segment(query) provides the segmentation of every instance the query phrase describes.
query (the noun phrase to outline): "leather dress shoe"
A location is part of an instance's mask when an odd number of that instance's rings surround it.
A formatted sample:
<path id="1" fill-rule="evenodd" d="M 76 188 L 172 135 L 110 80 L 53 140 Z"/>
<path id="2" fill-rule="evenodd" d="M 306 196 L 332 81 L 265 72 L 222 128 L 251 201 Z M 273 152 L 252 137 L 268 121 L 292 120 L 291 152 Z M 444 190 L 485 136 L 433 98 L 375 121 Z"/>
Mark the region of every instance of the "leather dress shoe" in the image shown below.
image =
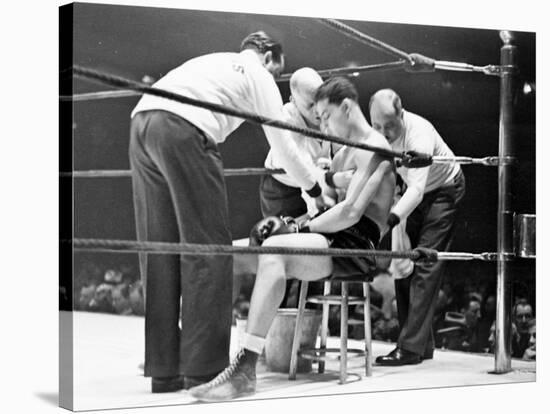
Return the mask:
<path id="1" fill-rule="evenodd" d="M 422 362 L 422 356 L 418 354 L 414 353 L 398 347 L 397 347 L 387 355 L 377 357 L 375 361 L 377 365 L 388 366 L 396 366 L 418 364 Z"/>
<path id="2" fill-rule="evenodd" d="M 153 377 L 151 382 L 152 388 L 152 393 L 159 393 L 176 392 L 182 390 L 184 387 L 184 378 L 181 376 L 173 376 L 171 377 Z"/>

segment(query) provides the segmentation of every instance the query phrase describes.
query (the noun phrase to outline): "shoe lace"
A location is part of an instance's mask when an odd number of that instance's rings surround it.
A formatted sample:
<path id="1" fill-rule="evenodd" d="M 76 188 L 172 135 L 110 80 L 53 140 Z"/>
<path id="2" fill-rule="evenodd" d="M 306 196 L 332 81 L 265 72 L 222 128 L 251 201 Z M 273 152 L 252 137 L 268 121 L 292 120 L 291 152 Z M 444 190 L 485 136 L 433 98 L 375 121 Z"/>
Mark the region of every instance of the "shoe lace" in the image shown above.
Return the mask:
<path id="1" fill-rule="evenodd" d="M 213 387 L 221 384 L 227 381 L 239 367 L 241 360 L 244 356 L 244 349 L 241 349 L 237 354 L 233 361 L 232 361 L 228 367 L 227 367 L 217 376 L 209 383 L 210 387 Z"/>

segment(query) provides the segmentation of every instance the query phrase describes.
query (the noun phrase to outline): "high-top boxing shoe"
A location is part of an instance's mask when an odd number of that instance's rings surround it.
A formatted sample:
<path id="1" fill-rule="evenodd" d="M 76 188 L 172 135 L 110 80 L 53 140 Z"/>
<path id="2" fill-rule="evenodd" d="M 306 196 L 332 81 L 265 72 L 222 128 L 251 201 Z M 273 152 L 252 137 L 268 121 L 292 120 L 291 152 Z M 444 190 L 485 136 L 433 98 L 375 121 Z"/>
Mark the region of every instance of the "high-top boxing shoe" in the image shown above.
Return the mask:
<path id="1" fill-rule="evenodd" d="M 189 394 L 200 401 L 211 402 L 215 402 L 234 399 L 246 396 L 255 393 L 256 387 L 256 362 L 259 355 L 246 349 L 241 349 L 229 366 L 223 370 L 220 374 L 211 381 L 200 386 L 194 387 L 189 390 Z"/>

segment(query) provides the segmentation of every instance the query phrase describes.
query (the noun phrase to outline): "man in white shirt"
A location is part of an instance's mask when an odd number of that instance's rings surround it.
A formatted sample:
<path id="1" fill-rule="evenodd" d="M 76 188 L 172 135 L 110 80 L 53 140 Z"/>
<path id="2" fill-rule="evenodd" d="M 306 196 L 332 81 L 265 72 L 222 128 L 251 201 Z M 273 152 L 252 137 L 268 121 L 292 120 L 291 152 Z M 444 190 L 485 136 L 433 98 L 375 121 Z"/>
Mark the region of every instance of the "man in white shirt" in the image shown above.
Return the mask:
<path id="1" fill-rule="evenodd" d="M 465 180 L 459 164 L 455 163 L 435 164 L 428 167 L 412 169 L 401 167 L 397 170 L 407 187 L 399 201 L 392 207 L 388 222 L 390 227 L 396 226 L 400 221 L 406 220 L 406 231 L 410 239 L 412 248 L 423 247 L 444 251 L 449 251 L 451 245 L 458 205 L 465 193 Z M 391 366 L 420 363 L 424 359 L 432 359 L 434 346 L 432 328 L 432 321 L 443 276 L 444 261 L 434 263 L 416 263 L 412 274 L 406 278 L 395 280 L 400 332 L 396 348 L 386 356 L 381 356 L 376 359 L 377 364 Z M 403 109 L 400 97 L 392 89 L 378 90 L 371 98 L 369 108 L 373 128 L 383 134 L 391 145 L 392 149 L 398 151 L 416 151 L 436 156 L 455 156 L 429 121 Z"/>
<path id="2" fill-rule="evenodd" d="M 232 245 L 228 215 L 226 191 L 222 161 L 217 146 L 245 120 L 145 94 L 132 112 L 129 155 L 132 172 L 137 240 Z M 232 256 L 150 255 L 140 254 L 140 270 L 144 283 L 146 303 L 145 326 L 145 376 L 152 376 L 152 392 L 170 392 L 194 386 L 210 379 L 227 366 L 232 315 Z M 240 53 L 214 53 L 191 59 L 164 76 L 153 86 L 180 94 L 277 119 L 282 119 L 282 98 L 274 79 L 284 68 L 284 58 L 281 45 L 262 32 L 256 32 L 243 39 Z M 282 161 L 281 165 L 311 197 L 321 199 L 321 189 L 316 179 L 314 168 L 302 160 L 288 131 L 265 126 L 264 131 L 272 150 Z"/>
<path id="3" fill-rule="evenodd" d="M 283 216 L 298 217 L 315 209 L 308 197 L 301 189 L 299 183 L 292 175 L 286 174 L 262 175 L 260 185 L 260 204 L 263 217 L 274 216 Z M 284 121 L 302 128 L 319 130 L 320 120 L 315 110 L 314 96 L 318 88 L 323 82 L 319 74 L 312 68 L 304 67 L 295 71 L 290 78 L 289 83 L 291 95 L 289 101 L 283 107 Z M 333 153 L 330 142 L 311 138 L 295 132 L 291 132 L 292 139 L 295 141 L 299 154 L 304 161 L 309 164 L 330 168 L 330 162 Z M 264 164 L 267 169 L 280 169 L 284 163 L 280 153 L 270 150 Z M 331 176 L 332 180 L 330 183 L 335 186 L 347 186 L 351 177 L 351 171 L 347 172 L 338 172 Z M 321 175 L 317 177 L 320 183 L 325 183 L 324 170 L 317 170 Z"/>
<path id="4" fill-rule="evenodd" d="M 313 201 L 301 188 L 297 180 L 289 174 L 262 175 L 260 183 L 260 206 L 263 217 L 276 216 L 298 217 L 307 213 L 312 217 L 318 213 L 317 207 Z M 306 67 L 296 70 L 289 79 L 290 93 L 290 99 L 283 107 L 284 121 L 302 128 L 320 129 L 320 120 L 316 112 L 314 98 L 317 90 L 323 82 L 321 77 L 313 68 Z M 329 169 L 333 153 L 331 143 L 305 136 L 296 132 L 290 132 L 292 138 L 295 142 L 298 149 L 298 153 L 305 163 Z M 329 185 L 344 187 L 348 185 L 352 175 L 351 171 L 329 173 Z M 285 162 L 280 158 L 285 154 L 278 154 L 270 149 L 264 164 L 267 169 L 280 169 Z M 299 281 L 289 281 L 281 307 L 288 307 L 287 301 L 293 286 L 297 286 Z M 317 180 L 321 183 L 323 188 L 327 185 L 325 177 L 327 171 L 318 168 Z M 326 195 L 325 202 L 330 206 L 334 204 Z"/>

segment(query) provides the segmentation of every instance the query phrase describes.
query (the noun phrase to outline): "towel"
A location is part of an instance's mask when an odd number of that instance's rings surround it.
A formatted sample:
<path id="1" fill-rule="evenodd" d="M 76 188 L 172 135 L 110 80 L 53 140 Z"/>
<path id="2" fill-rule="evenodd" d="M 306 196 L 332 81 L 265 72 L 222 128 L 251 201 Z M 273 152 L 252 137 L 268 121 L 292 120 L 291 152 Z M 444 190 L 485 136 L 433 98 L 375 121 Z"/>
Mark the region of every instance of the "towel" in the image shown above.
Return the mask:
<path id="1" fill-rule="evenodd" d="M 406 218 L 392 229 L 392 251 L 406 251 L 411 249 L 411 245 L 410 240 L 406 232 Z M 409 258 L 399 259 L 394 258 L 391 262 L 389 269 L 390 274 L 397 279 L 407 278 L 414 270 L 414 263 Z"/>

